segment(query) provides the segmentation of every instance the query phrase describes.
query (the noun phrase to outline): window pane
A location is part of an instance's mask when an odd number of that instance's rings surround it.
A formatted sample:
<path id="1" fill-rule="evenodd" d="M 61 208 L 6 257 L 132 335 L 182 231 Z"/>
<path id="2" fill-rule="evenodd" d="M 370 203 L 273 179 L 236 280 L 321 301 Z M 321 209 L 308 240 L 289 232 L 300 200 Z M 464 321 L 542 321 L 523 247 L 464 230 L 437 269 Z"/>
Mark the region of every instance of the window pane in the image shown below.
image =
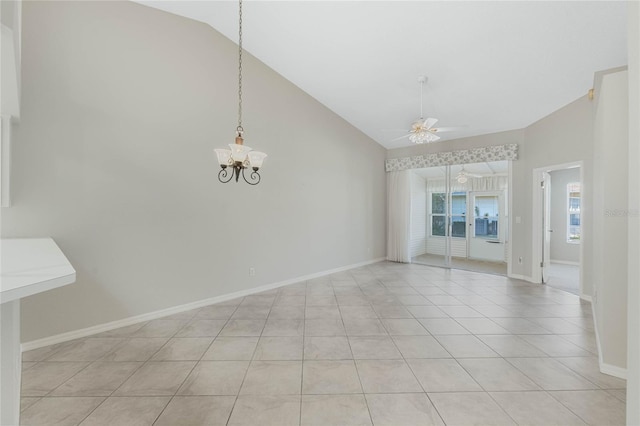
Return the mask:
<path id="1" fill-rule="evenodd" d="M 439 216 L 433 215 L 432 218 L 432 235 L 435 236 L 445 236 L 445 232 L 446 226 L 445 216 Z"/>
<path id="2" fill-rule="evenodd" d="M 432 213 L 435 214 L 444 214 L 445 210 L 446 198 L 444 193 L 432 193 Z"/>
<path id="3" fill-rule="evenodd" d="M 581 229 L 580 211 L 581 207 L 581 187 L 580 183 L 570 183 L 567 185 L 568 203 L 568 211 L 567 241 L 576 243 L 580 241 Z"/>
<path id="4" fill-rule="evenodd" d="M 499 197 L 496 195 L 489 195 L 485 196 L 476 196 L 475 199 L 474 214 L 475 212 L 474 229 L 475 237 L 488 238 L 498 238 L 498 225 Z"/>
<path id="5" fill-rule="evenodd" d="M 452 216 L 452 236 L 455 237 L 462 237 L 462 238 L 466 237 L 466 216 Z"/>
<path id="6" fill-rule="evenodd" d="M 580 226 L 580 214 L 570 214 L 570 225 L 573 226 Z"/>
<path id="7" fill-rule="evenodd" d="M 453 192 L 452 195 L 452 215 L 466 215 L 466 193 L 462 192 Z"/>

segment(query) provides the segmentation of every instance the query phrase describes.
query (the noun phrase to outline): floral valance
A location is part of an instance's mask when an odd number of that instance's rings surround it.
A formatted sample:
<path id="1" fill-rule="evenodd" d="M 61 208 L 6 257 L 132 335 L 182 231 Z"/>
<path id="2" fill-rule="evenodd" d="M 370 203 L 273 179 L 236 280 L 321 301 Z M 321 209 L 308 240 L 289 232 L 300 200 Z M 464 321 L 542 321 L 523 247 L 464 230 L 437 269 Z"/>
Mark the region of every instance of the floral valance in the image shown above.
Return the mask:
<path id="1" fill-rule="evenodd" d="M 435 153 L 410 157 L 390 159 L 386 160 L 385 165 L 386 172 L 397 171 L 447 165 L 464 164 L 508 160 L 517 160 L 518 154 L 518 144 L 506 144 L 500 145 L 446 152 Z"/>

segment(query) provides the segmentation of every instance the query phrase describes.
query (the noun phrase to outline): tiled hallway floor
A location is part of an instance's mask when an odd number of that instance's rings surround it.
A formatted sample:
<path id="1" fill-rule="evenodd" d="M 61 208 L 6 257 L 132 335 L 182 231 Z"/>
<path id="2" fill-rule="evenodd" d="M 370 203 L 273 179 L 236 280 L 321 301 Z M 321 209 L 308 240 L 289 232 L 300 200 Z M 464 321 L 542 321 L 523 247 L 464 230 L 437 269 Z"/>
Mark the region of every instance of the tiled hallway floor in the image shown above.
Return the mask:
<path id="1" fill-rule="evenodd" d="M 496 276 L 422 266 L 383 262 L 86 338 L 24 353 L 21 424 L 30 425 L 279 425 L 427 425 L 432 424 L 623 425 L 625 420 L 625 381 L 599 373 L 591 306 L 566 292 Z"/>

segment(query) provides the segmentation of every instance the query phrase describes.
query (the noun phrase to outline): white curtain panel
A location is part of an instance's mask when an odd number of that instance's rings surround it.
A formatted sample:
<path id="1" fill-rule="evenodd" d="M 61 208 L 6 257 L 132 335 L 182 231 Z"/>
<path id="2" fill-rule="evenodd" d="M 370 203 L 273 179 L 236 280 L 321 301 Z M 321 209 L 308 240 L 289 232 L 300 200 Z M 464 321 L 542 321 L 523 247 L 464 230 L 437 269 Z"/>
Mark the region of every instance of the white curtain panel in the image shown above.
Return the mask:
<path id="1" fill-rule="evenodd" d="M 391 261 L 407 263 L 411 263 L 410 248 L 411 210 L 411 178 L 409 169 L 402 171 L 394 171 L 387 173 L 388 205 L 388 211 L 387 259 Z"/>

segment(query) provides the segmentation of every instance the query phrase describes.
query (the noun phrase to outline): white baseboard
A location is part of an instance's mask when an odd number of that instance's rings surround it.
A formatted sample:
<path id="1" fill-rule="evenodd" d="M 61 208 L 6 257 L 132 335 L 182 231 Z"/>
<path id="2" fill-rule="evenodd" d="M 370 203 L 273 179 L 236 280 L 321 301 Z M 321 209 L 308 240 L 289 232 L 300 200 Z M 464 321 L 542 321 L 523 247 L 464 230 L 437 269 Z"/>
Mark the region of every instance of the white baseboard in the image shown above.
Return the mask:
<path id="1" fill-rule="evenodd" d="M 579 262 L 567 261 L 557 260 L 551 259 L 550 261 L 551 263 L 567 265 L 574 266 L 580 266 L 580 264 Z"/>
<path id="2" fill-rule="evenodd" d="M 21 344 L 21 350 L 22 352 L 77 339 L 131 325 L 164 317 L 221 302 L 262 292 L 332 274 L 380 262 L 385 260 L 385 258 L 377 258 L 370 260 L 361 262 L 286 280 L 257 287 L 188 303 L 118 320 L 64 333 L 59 334 L 27 342 Z"/>
<path id="3" fill-rule="evenodd" d="M 592 297 L 591 295 L 581 294 L 579 299 L 592 303 Z"/>
<path id="4" fill-rule="evenodd" d="M 535 283 L 531 277 L 518 274 L 514 274 L 512 273 L 507 275 L 509 279 L 510 278 L 517 279 L 533 283 Z"/>
<path id="5" fill-rule="evenodd" d="M 622 379 L 627 379 L 627 369 L 608 364 L 600 362 L 599 366 L 600 368 L 600 372 L 604 374 L 610 375 Z"/>

